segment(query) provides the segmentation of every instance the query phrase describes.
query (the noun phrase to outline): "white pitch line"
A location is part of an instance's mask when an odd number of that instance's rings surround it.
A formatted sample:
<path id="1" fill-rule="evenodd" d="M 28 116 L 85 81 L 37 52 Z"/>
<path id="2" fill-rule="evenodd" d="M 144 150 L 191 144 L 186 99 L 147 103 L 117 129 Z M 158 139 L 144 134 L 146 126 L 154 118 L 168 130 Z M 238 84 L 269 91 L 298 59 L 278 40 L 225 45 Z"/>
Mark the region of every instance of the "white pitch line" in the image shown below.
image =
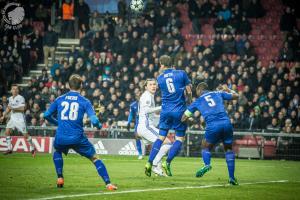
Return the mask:
<path id="1" fill-rule="evenodd" d="M 29 199 L 30 200 L 50 200 L 57 199 L 74 198 L 78 197 L 95 196 L 111 195 L 124 194 L 135 193 L 148 192 L 163 191 L 174 190 L 193 189 L 200 189 L 211 188 L 228 186 L 228 184 L 213 184 L 215 185 L 195 186 L 176 187 L 164 188 L 156 188 L 144 189 L 132 190 L 128 190 L 112 192 L 108 192 L 88 193 L 71 195 L 64 195 L 48 197 L 43 198 Z M 276 181 L 266 181 L 254 182 L 242 183 L 239 185 L 253 185 L 258 184 L 277 183 L 285 183 L 289 181 L 287 180 L 278 180 Z"/>

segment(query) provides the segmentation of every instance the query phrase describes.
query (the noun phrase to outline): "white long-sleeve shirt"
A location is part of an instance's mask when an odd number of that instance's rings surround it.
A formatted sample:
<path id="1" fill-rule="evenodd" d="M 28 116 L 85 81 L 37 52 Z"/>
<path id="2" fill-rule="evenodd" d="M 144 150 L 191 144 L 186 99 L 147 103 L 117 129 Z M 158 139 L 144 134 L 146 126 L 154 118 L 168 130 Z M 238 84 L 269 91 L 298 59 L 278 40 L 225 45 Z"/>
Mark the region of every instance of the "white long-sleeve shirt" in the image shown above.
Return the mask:
<path id="1" fill-rule="evenodd" d="M 151 126 L 155 126 L 155 112 L 157 112 L 161 110 L 161 106 L 156 107 L 155 104 L 154 95 L 149 92 L 150 91 L 145 91 L 140 98 L 139 103 L 139 124 L 142 125 Z"/>
<path id="2" fill-rule="evenodd" d="M 25 105 L 25 100 L 23 96 L 19 95 L 18 95 L 14 97 L 13 96 L 9 97 L 9 102 L 8 106 L 9 106 L 14 109 L 17 108 L 24 107 Z M 24 120 L 24 113 L 20 112 L 16 112 L 12 111 L 11 110 L 10 119 L 17 120 Z"/>

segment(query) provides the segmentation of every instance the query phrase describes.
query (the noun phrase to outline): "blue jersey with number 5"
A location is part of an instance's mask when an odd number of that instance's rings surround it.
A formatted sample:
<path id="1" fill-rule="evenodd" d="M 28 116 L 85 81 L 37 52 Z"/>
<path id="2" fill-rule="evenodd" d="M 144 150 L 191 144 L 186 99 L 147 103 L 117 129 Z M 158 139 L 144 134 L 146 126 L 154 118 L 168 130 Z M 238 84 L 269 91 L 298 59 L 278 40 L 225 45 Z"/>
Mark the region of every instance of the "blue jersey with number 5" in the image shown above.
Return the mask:
<path id="1" fill-rule="evenodd" d="M 190 84 L 190 81 L 185 71 L 181 70 L 170 69 L 166 69 L 157 79 L 159 88 L 160 88 L 162 97 L 162 111 L 165 112 L 172 112 L 181 111 L 186 109 L 186 103 L 184 94 L 186 86 Z"/>
<path id="2" fill-rule="evenodd" d="M 53 102 L 48 110 L 50 114 L 57 112 L 58 127 L 56 131 L 56 140 L 61 144 L 73 144 L 79 141 L 84 137 L 83 124 L 83 119 L 85 112 L 90 117 L 96 114 L 89 100 L 80 95 L 78 92 L 71 91 L 59 97 Z"/>
<path id="3" fill-rule="evenodd" d="M 207 126 L 211 124 L 212 123 L 223 120 L 229 120 L 226 110 L 224 106 L 223 100 L 231 100 L 232 98 L 232 94 L 226 92 L 220 91 L 214 91 L 210 92 L 206 91 L 204 93 L 189 106 L 188 105 L 188 110 L 192 113 L 193 113 L 197 110 L 199 110 L 204 118 Z"/>

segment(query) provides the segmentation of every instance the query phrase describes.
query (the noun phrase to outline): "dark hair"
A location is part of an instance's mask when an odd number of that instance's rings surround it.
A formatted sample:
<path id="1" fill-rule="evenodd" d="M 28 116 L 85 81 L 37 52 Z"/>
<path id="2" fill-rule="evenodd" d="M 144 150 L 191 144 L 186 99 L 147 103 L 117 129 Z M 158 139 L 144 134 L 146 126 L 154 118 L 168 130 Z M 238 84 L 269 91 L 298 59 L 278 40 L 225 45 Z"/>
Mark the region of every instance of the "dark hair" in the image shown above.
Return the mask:
<path id="1" fill-rule="evenodd" d="M 69 85 L 70 89 L 75 90 L 79 90 L 81 87 L 82 82 L 82 78 L 77 74 L 73 74 L 75 75 L 71 75 L 71 77 L 69 79 Z"/>
<path id="2" fill-rule="evenodd" d="M 201 82 L 197 85 L 196 89 L 197 93 L 199 90 L 204 91 L 202 90 L 207 90 L 208 88 L 208 84 L 205 82 Z"/>
<path id="3" fill-rule="evenodd" d="M 160 64 L 168 67 L 171 67 L 172 63 L 172 60 L 170 56 L 166 55 L 162 55 L 159 60 Z"/>
<path id="4" fill-rule="evenodd" d="M 19 88 L 20 87 L 16 84 L 12 84 L 11 87 L 11 88 L 15 87 Z"/>

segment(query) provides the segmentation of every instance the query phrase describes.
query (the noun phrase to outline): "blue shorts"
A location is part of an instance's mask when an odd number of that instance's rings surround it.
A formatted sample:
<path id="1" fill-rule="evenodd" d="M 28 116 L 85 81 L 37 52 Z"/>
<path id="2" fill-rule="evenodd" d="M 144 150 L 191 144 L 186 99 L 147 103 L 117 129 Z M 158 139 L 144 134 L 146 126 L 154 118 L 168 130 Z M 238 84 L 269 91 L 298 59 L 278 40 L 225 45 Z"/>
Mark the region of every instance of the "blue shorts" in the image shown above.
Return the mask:
<path id="1" fill-rule="evenodd" d="M 66 156 L 68 153 L 69 149 L 72 149 L 82 156 L 86 157 L 87 158 L 92 158 L 96 153 L 95 149 L 93 145 L 87 138 L 83 138 L 79 143 L 74 144 L 70 144 L 66 145 L 60 144 L 57 143 L 55 139 L 54 143 L 54 147 L 56 151 L 64 153 Z"/>
<path id="2" fill-rule="evenodd" d="M 175 112 L 161 112 L 160 117 L 159 128 L 167 131 L 171 129 L 175 130 L 177 136 L 183 137 L 187 128 L 187 126 L 186 124 L 181 122 L 181 119 L 183 114 L 185 110 L 181 111 Z M 179 136 L 178 134 L 179 132 Z"/>
<path id="3" fill-rule="evenodd" d="M 208 124 L 205 130 L 205 139 L 208 143 L 215 144 L 216 144 L 221 141 L 225 144 L 232 144 L 233 140 L 233 129 L 232 125 L 229 120 L 228 122 L 227 120 L 225 121 L 221 121 Z"/>

